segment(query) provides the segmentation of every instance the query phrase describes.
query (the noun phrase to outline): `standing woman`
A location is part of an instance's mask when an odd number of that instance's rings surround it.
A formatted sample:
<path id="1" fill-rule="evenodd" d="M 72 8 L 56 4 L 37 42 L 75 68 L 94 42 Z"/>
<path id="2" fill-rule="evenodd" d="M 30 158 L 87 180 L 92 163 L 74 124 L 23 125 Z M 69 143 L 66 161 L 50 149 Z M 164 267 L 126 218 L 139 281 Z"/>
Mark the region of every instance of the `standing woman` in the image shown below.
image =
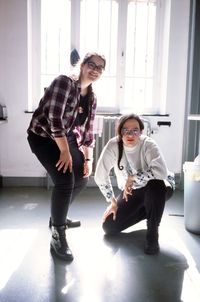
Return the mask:
<path id="1" fill-rule="evenodd" d="M 69 261 L 73 260 L 73 256 L 67 242 L 65 233 L 66 227 L 70 227 L 77 226 L 79 222 L 74 222 L 67 218 L 68 209 L 75 196 L 87 185 L 88 178 L 92 171 L 93 151 L 94 144 L 93 125 L 97 104 L 95 95 L 92 88 L 92 83 L 99 79 L 105 68 L 106 62 L 104 57 L 96 53 L 87 53 L 80 65 L 80 72 L 78 78 L 61 75 L 57 77 L 45 91 L 44 95 L 40 101 L 39 105 L 33 114 L 28 130 L 28 140 L 31 150 L 35 154 L 50 176 L 54 185 L 51 198 L 51 220 L 52 228 L 51 251 L 56 256 L 64 260 Z"/>
<path id="2" fill-rule="evenodd" d="M 162 154 L 158 146 L 154 140 L 147 136 L 142 134 L 144 127 L 143 122 L 139 116 L 133 114 L 121 117 L 117 130 L 117 136 L 111 139 L 104 148 L 98 161 L 95 173 L 95 180 L 106 200 L 110 203 L 103 215 L 103 228 L 106 234 L 117 234 L 129 227 L 144 219 L 147 219 L 147 226 L 146 241 L 144 249 L 145 253 L 152 255 L 158 253 L 159 249 L 158 236 L 158 228 L 164 211 L 165 201 L 171 197 L 175 186 L 174 178 L 173 174 L 169 172 Z M 120 195 L 116 199 L 110 180 L 109 173 L 113 167 L 117 180 L 118 186 L 121 191 Z"/>

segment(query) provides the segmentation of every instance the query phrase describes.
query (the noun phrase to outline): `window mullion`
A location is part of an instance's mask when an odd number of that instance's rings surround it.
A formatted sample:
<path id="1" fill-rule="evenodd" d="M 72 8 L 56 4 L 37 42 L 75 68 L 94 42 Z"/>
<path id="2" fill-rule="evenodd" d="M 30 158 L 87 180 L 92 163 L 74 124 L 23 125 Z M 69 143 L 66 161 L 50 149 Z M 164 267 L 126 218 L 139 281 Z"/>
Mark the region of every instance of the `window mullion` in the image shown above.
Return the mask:
<path id="1" fill-rule="evenodd" d="M 168 41 L 169 33 L 169 18 L 165 17 L 167 11 L 167 7 L 166 3 L 162 0 L 157 0 L 156 20 L 155 33 L 155 40 L 154 63 L 154 79 L 153 96 L 154 102 L 153 106 L 161 113 L 165 113 L 166 109 L 164 104 L 166 99 L 167 72 L 168 58 L 168 49 L 166 41 Z M 168 9 L 170 9 L 169 6 L 168 4 Z"/>
<path id="2" fill-rule="evenodd" d="M 150 8 L 149 3 L 147 3 L 148 7 L 147 11 L 147 15 L 146 32 L 146 41 L 145 58 L 145 75 L 144 92 L 144 101 L 146 101 L 147 93 L 147 76 L 148 78 L 147 70 L 147 66 L 149 58 L 148 57 L 148 50 L 149 34 L 148 30 L 149 26 L 149 20 Z"/>
<path id="3" fill-rule="evenodd" d="M 32 111 L 36 106 L 36 104 L 34 104 L 34 100 L 38 100 L 40 97 L 40 85 L 41 77 L 40 79 L 41 61 L 41 46 L 40 48 L 41 42 L 40 36 L 41 28 L 41 0 L 28 0 L 27 3 L 28 26 L 28 111 Z"/>
<path id="4" fill-rule="evenodd" d="M 128 0 L 119 0 L 119 4 L 118 29 L 118 41 L 117 62 L 117 76 L 116 80 L 117 94 L 116 92 L 117 97 L 117 101 L 119 112 L 122 107 L 124 102 L 124 95 L 125 75 L 125 64 L 126 44 L 126 34 L 127 18 Z"/>
<path id="5" fill-rule="evenodd" d="M 74 48 L 79 52 L 80 52 L 80 12 L 81 0 L 71 0 L 71 49 L 75 49 Z"/>

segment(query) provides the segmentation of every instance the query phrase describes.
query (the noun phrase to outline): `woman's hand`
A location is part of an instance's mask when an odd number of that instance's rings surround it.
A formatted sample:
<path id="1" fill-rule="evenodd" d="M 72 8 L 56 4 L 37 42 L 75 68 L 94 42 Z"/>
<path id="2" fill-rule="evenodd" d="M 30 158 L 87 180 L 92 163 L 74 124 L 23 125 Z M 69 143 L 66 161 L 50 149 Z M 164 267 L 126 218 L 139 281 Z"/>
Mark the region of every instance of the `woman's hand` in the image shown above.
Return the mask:
<path id="1" fill-rule="evenodd" d="M 57 163 L 56 164 L 57 169 L 59 172 L 62 168 L 63 169 L 63 173 L 65 173 L 69 167 L 69 171 L 72 172 L 72 158 L 70 153 L 69 148 L 68 142 L 66 136 L 63 137 L 56 137 L 54 138 L 57 145 L 60 151 L 60 157 Z"/>
<path id="2" fill-rule="evenodd" d="M 128 196 L 131 195 L 132 195 L 132 189 L 133 191 L 132 185 L 133 187 L 133 176 L 128 176 L 128 178 L 125 185 L 123 195 L 123 200 L 124 198 L 127 203 L 128 199 Z"/>
<path id="3" fill-rule="evenodd" d="M 91 160 L 87 160 L 89 161 L 85 161 L 84 164 L 84 171 L 83 172 L 84 176 L 82 177 L 89 177 L 91 175 L 92 171 L 92 167 L 93 161 Z"/>
<path id="4" fill-rule="evenodd" d="M 65 173 L 69 167 L 69 171 L 72 172 L 72 158 L 70 152 L 69 152 L 66 150 L 60 152 L 60 156 L 59 160 L 56 164 L 57 169 L 59 172 L 62 168 L 63 169 L 63 173 Z"/>
<path id="5" fill-rule="evenodd" d="M 87 177 L 91 175 L 93 166 L 93 148 L 91 147 L 82 146 L 82 151 L 84 155 L 85 160 L 84 165 L 84 170 L 83 172 L 84 176 L 82 177 Z"/>
<path id="6" fill-rule="evenodd" d="M 118 208 L 116 199 L 114 198 L 113 198 L 111 203 L 107 208 L 103 215 L 103 222 L 105 222 L 105 221 L 109 215 L 113 214 L 113 220 L 116 220 L 116 216 Z"/>

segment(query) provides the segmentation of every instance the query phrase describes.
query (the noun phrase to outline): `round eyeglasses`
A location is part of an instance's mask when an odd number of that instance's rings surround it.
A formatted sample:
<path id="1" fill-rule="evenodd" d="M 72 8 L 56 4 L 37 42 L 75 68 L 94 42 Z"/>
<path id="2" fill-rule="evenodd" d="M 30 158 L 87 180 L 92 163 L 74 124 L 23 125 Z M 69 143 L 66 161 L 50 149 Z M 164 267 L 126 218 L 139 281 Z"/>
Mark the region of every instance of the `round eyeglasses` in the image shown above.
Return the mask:
<path id="1" fill-rule="evenodd" d="M 139 136 L 141 133 L 140 129 L 132 129 L 122 128 L 121 133 L 122 131 L 122 135 L 132 135 Z"/>
<path id="2" fill-rule="evenodd" d="M 97 70 L 98 73 L 102 73 L 104 71 L 105 67 L 101 65 L 97 65 L 93 62 L 92 61 L 88 61 L 87 64 L 89 68 L 93 70 Z"/>

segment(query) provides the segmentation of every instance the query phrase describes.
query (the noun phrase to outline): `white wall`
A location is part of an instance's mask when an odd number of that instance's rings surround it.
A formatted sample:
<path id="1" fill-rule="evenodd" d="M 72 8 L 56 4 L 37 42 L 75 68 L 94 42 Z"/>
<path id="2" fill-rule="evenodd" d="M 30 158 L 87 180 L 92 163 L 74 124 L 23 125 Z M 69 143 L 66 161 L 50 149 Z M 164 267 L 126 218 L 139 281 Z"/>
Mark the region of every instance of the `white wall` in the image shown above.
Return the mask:
<path id="1" fill-rule="evenodd" d="M 8 122 L 0 126 L 0 173 L 3 177 L 44 176 L 45 172 L 30 150 L 26 140 L 26 130 L 30 121 L 31 115 L 23 112 L 27 109 L 27 103 L 28 93 L 27 88 L 28 84 L 27 47 L 27 0 L 0 0 L 0 95 L 0 102 L 4 102 L 7 106 L 8 116 Z M 189 19 L 189 0 L 173 0 L 171 4 L 170 43 L 168 56 L 169 54 L 167 80 L 167 111 L 171 116 L 163 118 L 151 118 L 155 127 L 157 120 L 168 120 L 172 122 L 172 127 L 160 127 L 158 133 L 153 135 L 160 145 L 166 158 L 169 168 L 176 173 L 180 173 L 182 169 L 182 151 L 183 131 L 184 113 L 186 90 L 186 81 L 187 59 Z"/>
<path id="2" fill-rule="evenodd" d="M 183 128 L 184 124 L 184 117 L 186 94 L 186 79 L 187 65 L 188 43 L 189 20 L 190 0 L 172 0 L 171 3 L 170 29 L 168 57 L 167 89 L 166 99 L 167 97 L 166 111 L 171 116 L 164 118 L 151 118 L 153 125 L 156 125 L 157 120 L 162 120 L 171 121 L 171 127 L 160 127 L 158 133 L 152 136 L 159 144 L 165 156 L 169 168 L 176 173 L 180 173 L 182 169 Z"/>
<path id="3" fill-rule="evenodd" d="M 0 164 L 1 170 L 0 172 L 2 176 L 37 176 L 44 175 L 44 172 L 40 165 L 31 153 L 26 140 L 26 131 L 31 115 L 23 113 L 27 108 L 28 91 L 27 86 L 28 86 L 27 43 L 27 0 L 0 0 L 0 73 L 0 102 L 4 102 L 7 106 L 8 116 L 8 122 L 0 126 Z"/>

